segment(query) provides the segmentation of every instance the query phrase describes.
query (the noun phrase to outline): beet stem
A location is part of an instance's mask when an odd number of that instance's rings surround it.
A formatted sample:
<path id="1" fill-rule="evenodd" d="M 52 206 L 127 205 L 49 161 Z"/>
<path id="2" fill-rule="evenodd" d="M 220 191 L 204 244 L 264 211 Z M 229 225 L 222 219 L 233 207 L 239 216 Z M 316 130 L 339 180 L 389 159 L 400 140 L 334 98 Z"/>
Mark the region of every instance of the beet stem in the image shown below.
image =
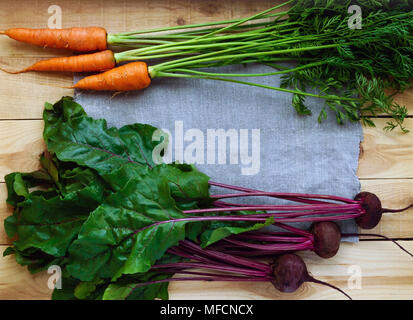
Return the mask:
<path id="1" fill-rule="evenodd" d="M 272 217 L 276 219 L 275 223 L 276 222 L 311 222 L 326 221 L 345 220 L 352 219 L 358 217 L 364 213 L 362 212 L 356 212 L 356 213 L 340 215 L 336 216 L 318 217 L 292 218 L 279 218 L 272 214 L 264 214 L 260 215 L 256 214 L 244 215 L 218 216 L 192 216 L 184 218 L 178 218 L 169 220 L 165 220 L 154 222 L 154 223 L 135 230 L 131 235 L 134 235 L 147 229 L 168 223 L 190 222 L 209 221 L 241 221 L 262 222 L 262 223 L 266 222 L 268 218 Z M 193 210 L 183 211 L 183 213 L 186 213 L 195 211 L 199 213 L 204 213 L 207 209 L 201 209 L 199 210 Z"/>
<path id="2" fill-rule="evenodd" d="M 358 217 L 362 214 L 360 213 L 356 213 L 354 214 L 350 214 L 334 216 L 320 217 L 316 217 L 296 218 L 279 218 L 275 217 L 277 222 L 285 222 L 283 223 L 290 222 L 311 222 L 332 221 L 336 221 L 353 219 Z"/>
<path id="3" fill-rule="evenodd" d="M 229 281 L 229 279 L 233 279 L 230 281 L 259 281 L 263 282 L 265 281 L 269 281 L 272 279 L 269 277 L 255 277 L 235 276 L 231 276 L 220 274 L 205 272 L 192 271 L 182 270 L 173 270 L 165 269 L 167 270 L 163 270 L 163 272 L 168 273 L 181 274 L 200 275 L 205 276 L 212 277 L 215 279 L 211 281 L 218 281 L 222 279 L 225 279 L 222 281 Z"/>
<path id="4" fill-rule="evenodd" d="M 402 251 L 406 252 L 409 256 L 413 257 L 413 254 L 411 253 L 397 242 L 397 241 L 393 239 L 382 235 L 377 234 L 373 234 L 355 233 L 343 233 L 342 236 L 350 236 L 348 237 L 355 236 L 368 236 L 382 238 L 384 239 L 392 242 L 399 247 Z"/>
<path id="5" fill-rule="evenodd" d="M 329 206 L 322 209 L 312 210 L 306 210 L 307 208 L 303 205 L 303 210 L 288 212 L 290 211 L 280 212 L 271 212 L 274 208 L 270 209 L 270 205 L 266 207 L 266 214 L 275 214 L 284 217 L 292 217 L 310 215 L 333 214 L 345 213 L 349 213 L 349 211 L 354 211 L 347 208 L 349 207 L 342 207 L 338 209 L 332 206 Z M 223 208 L 233 211 L 240 211 L 247 205 L 243 204 L 233 204 L 225 203 L 220 201 L 212 202 L 216 207 L 220 208 L 220 211 L 226 211 Z M 263 205 L 252 205 L 248 204 L 248 207 L 253 207 L 257 210 L 262 210 Z M 361 213 L 362 208 L 358 209 Z M 233 208 L 237 206 L 239 208 Z M 276 208 L 277 209 L 280 207 L 278 206 Z"/>
<path id="6" fill-rule="evenodd" d="M 306 237 L 298 237 L 293 235 L 289 236 L 271 235 L 264 235 L 266 234 L 261 235 L 258 231 L 257 233 L 245 234 L 242 233 L 238 235 L 232 236 L 230 238 L 239 239 L 268 242 L 286 242 L 297 243 L 301 243 L 309 239 Z"/>
<path id="7" fill-rule="evenodd" d="M 297 199 L 305 198 L 320 199 L 333 200 L 348 203 L 358 203 L 358 201 L 341 197 L 326 195 L 309 194 L 291 193 L 277 193 L 273 192 L 269 193 L 267 191 L 268 196 L 279 198 L 299 198 Z M 209 184 L 213 186 L 224 188 L 232 190 L 235 190 L 248 193 L 255 192 L 265 192 L 263 191 L 246 188 L 220 183 L 209 181 Z"/>
<path id="8" fill-rule="evenodd" d="M 308 282 L 311 282 L 327 286 L 338 291 L 344 295 L 350 300 L 352 300 L 352 299 L 349 295 L 339 288 L 329 283 L 316 279 L 311 276 L 307 276 L 309 277 L 305 280 Z"/>
<path id="9" fill-rule="evenodd" d="M 189 268 L 212 269 L 218 271 L 231 272 L 241 274 L 247 276 L 256 276 L 260 277 L 268 275 L 263 271 L 255 271 L 250 269 L 235 267 L 228 265 L 229 266 L 224 266 L 217 264 L 205 264 L 201 263 L 183 262 L 177 262 L 179 263 L 174 263 L 155 265 L 152 266 L 152 269 L 175 268 L 180 268 L 185 269 Z"/>
<path id="10" fill-rule="evenodd" d="M 311 232 L 301 229 L 288 225 L 281 223 L 274 223 L 275 226 L 282 228 L 293 233 L 294 233 L 307 237 L 312 238 L 313 236 L 311 233 Z"/>
<path id="11" fill-rule="evenodd" d="M 339 205 L 300 205 L 296 206 L 292 205 L 272 205 L 252 206 L 246 205 L 243 207 L 235 207 L 215 208 L 199 209 L 189 210 L 183 211 L 187 214 L 194 214 L 214 212 L 239 211 L 245 211 L 268 210 L 275 210 L 286 211 L 299 210 L 308 211 L 323 210 L 346 209 L 349 211 L 356 210 L 360 210 L 362 209 L 360 204 L 343 204 Z"/>
<path id="12" fill-rule="evenodd" d="M 218 262 L 206 257 L 201 256 L 195 253 L 186 251 L 181 248 L 176 247 L 168 248 L 168 252 L 175 255 L 192 260 L 194 260 L 198 262 L 212 264 L 219 264 L 223 266 L 227 265 L 226 264 Z"/>
<path id="13" fill-rule="evenodd" d="M 314 249 L 312 240 L 308 240 L 304 242 L 296 244 L 287 244 L 283 243 L 279 244 L 280 243 L 270 244 L 257 244 L 225 238 L 224 240 L 238 246 L 250 248 L 255 250 L 272 251 L 287 251 L 308 250 L 312 250 Z"/>
<path id="14" fill-rule="evenodd" d="M 404 208 L 400 209 L 392 209 L 384 208 L 382 209 L 382 213 L 395 213 L 405 211 L 413 207 L 413 204 L 410 204 L 410 205 Z"/>
<path id="15" fill-rule="evenodd" d="M 181 241 L 180 245 L 185 247 L 189 250 L 196 253 L 200 254 L 205 255 L 213 259 L 226 263 L 231 263 L 257 270 L 257 269 L 264 272 L 270 272 L 271 268 L 267 264 L 251 260 L 251 259 L 244 258 L 232 256 L 222 252 L 219 252 L 208 249 L 204 249 L 194 243 L 189 241 L 185 240 Z"/>

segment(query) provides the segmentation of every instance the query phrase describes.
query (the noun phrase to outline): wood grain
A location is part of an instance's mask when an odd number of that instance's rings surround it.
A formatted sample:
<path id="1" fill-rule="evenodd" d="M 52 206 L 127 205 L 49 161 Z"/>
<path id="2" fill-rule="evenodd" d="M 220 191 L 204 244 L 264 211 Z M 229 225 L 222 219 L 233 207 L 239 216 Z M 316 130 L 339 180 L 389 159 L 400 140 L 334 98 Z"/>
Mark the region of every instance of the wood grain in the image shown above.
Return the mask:
<path id="1" fill-rule="evenodd" d="M 15 300 L 19 299 L 30 300 L 39 300 L 50 299 L 51 291 L 47 286 L 47 280 L 50 275 L 44 272 L 38 274 L 32 275 L 24 268 L 16 263 L 14 256 L 10 255 L 10 256 L 3 257 L 3 252 L 7 246 L 0 246 L 0 254 L 1 258 L 0 269 L 0 300 Z"/>
<path id="2" fill-rule="evenodd" d="M 413 178 L 413 118 L 406 119 L 406 126 L 411 132 L 405 135 L 399 131 L 395 130 L 391 132 L 387 132 L 382 130 L 388 120 L 380 118 L 375 120 L 377 127 L 373 128 L 364 128 L 364 140 L 361 145 L 361 151 L 359 163 L 358 174 L 359 178 L 364 179 L 390 178 L 394 179 L 401 178 Z"/>
<path id="3" fill-rule="evenodd" d="M 4 223 L 3 225 L 4 219 L 5 219 L 12 214 L 13 210 L 11 206 L 6 203 L 7 195 L 7 191 L 5 183 L 0 183 L 0 222 L 1 220 L 0 229 L 0 245 L 5 245 L 10 244 L 12 243 L 12 239 L 8 238 L 4 229 Z M 0 264 L 1 266 L 1 261 Z"/>
<path id="4" fill-rule="evenodd" d="M 261 11 L 280 1 L 262 0 L 125 0 L 113 1 L 107 0 L 71 1 L 57 0 L 52 3 L 62 8 L 63 27 L 96 25 L 103 26 L 111 33 L 243 17 Z M 41 118 L 44 102 L 54 102 L 64 95 L 73 95 L 73 90 L 62 88 L 72 83 L 72 74 L 29 73 L 18 75 L 0 74 L 0 182 L 4 175 L 14 171 L 31 171 L 38 168 L 38 157 L 45 147 L 42 138 L 42 123 Z M 359 265 L 363 273 L 363 290 L 348 290 L 354 299 L 410 299 L 413 295 L 413 270 L 410 258 L 391 243 L 379 241 L 366 241 L 356 244 L 344 244 L 335 258 L 327 260 L 321 260 L 311 253 L 302 254 L 314 276 L 347 290 L 348 266 Z M 384 206 L 398 208 L 408 205 L 412 201 L 413 178 L 413 118 L 406 120 L 406 125 L 412 132 L 406 136 L 396 131 L 389 134 L 382 131 L 387 119 L 376 119 L 377 128 L 365 128 L 358 174 L 361 179 L 362 189 L 374 192 L 381 198 Z M 172 283 L 170 292 L 173 299 L 343 299 L 341 295 L 328 288 L 313 284 L 305 284 L 296 294 L 279 294 L 270 284 L 242 283 L 194 283 Z M 44 272 L 33 276 L 24 268 L 16 264 L 12 256 L 0 258 L 0 299 L 49 299 L 51 292 L 47 287 L 48 274 Z M 15 27 L 46 27 L 49 16 L 47 9 L 51 3 L 47 0 L 2 0 L 0 4 L 0 29 Z M 72 54 L 63 50 L 44 49 L 19 43 L 5 37 L 0 37 L 0 67 L 17 68 L 28 66 L 39 59 Z M 413 238 L 413 210 L 402 213 L 385 215 L 377 229 L 371 230 L 391 237 Z M 0 183 L 0 222 L 11 213 L 11 208 L 5 204 L 6 192 L 4 183 Z M 413 88 L 396 97 L 396 101 L 413 113 Z M 0 254 L 12 240 L 7 238 L 2 223 L 0 229 Z M 413 241 L 402 241 L 409 251 L 413 251 Z"/>
<path id="5" fill-rule="evenodd" d="M 410 299 L 413 294 L 413 268 L 411 268 L 411 258 L 389 242 L 365 241 L 357 244 L 343 244 L 338 254 L 333 258 L 324 260 L 309 252 L 300 254 L 304 259 L 310 272 L 315 278 L 326 281 L 339 287 L 351 295 L 353 299 Z M 271 283 L 184 282 L 186 283 L 172 283 L 170 287 L 170 299 L 206 299 L 238 300 L 243 299 L 275 299 L 279 300 L 298 299 L 315 299 L 319 300 L 334 299 L 346 299 L 341 294 L 327 287 L 321 285 L 306 283 L 294 294 L 283 294 L 275 290 Z M 4 257 L 0 266 L 0 299 L 49 299 L 51 292 L 47 286 L 47 280 L 50 275 L 45 272 L 32 276 L 27 270 L 16 263 L 13 256 Z M 348 283 L 354 272 L 351 268 L 360 268 L 361 274 L 361 289 L 348 289 Z M 408 250 L 413 251 L 413 241 L 400 241 Z M 0 246 L 0 254 L 6 247 Z"/>
<path id="6" fill-rule="evenodd" d="M 377 119 L 377 128 L 364 128 L 364 140 L 361 145 L 361 149 L 358 172 L 359 179 L 413 179 L 413 140 L 411 136 L 413 134 L 413 119 L 406 119 L 406 126 L 412 130 L 411 134 L 403 134 L 399 132 L 384 132 L 382 128 L 385 124 L 386 119 Z M 44 147 L 42 140 L 42 120 L 4 120 L 0 122 L 0 146 L 0 181 L 4 181 L 3 176 L 13 171 L 28 171 L 35 170 L 38 166 L 37 158 L 42 151 Z"/>
<path id="7" fill-rule="evenodd" d="M 32 171 L 39 168 L 39 156 L 45 148 L 44 142 L 42 138 L 43 122 L 38 120 L 12 121 L 7 120 L 5 121 L 0 121 L 0 173 L 3 182 L 6 174 L 15 171 Z"/>

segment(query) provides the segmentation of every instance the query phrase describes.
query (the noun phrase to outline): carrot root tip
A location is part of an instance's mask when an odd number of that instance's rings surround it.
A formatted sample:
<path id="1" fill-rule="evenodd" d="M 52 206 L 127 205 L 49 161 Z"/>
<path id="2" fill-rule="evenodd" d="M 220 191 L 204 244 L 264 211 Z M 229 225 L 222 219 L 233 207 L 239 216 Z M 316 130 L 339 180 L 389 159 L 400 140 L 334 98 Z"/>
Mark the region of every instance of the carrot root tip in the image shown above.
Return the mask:
<path id="1" fill-rule="evenodd" d="M 0 70 L 7 73 L 12 74 L 17 74 L 22 73 L 27 71 L 26 69 L 15 71 L 8 70 L 0 67 Z"/>

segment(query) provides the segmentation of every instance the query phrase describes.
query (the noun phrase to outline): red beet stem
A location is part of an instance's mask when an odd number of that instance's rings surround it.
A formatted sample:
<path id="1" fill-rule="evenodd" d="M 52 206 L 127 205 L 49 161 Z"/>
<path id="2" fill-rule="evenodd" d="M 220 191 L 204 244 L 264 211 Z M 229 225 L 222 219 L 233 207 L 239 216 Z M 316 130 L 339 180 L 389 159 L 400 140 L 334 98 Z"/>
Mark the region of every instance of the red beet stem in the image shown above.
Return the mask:
<path id="1" fill-rule="evenodd" d="M 287 223 L 292 222 L 311 222 L 332 221 L 337 221 L 353 219 L 358 217 L 362 214 L 360 213 L 357 213 L 353 214 L 349 214 L 334 216 L 317 217 L 291 218 L 276 218 L 276 221 L 279 222 Z"/>
<path id="2" fill-rule="evenodd" d="M 392 242 L 397 246 L 403 251 L 407 253 L 409 256 L 413 257 L 413 254 L 411 253 L 397 242 L 397 241 L 393 239 L 382 235 L 377 234 L 373 234 L 355 233 L 343 233 L 342 236 L 346 237 L 357 236 L 376 237 L 384 239 Z"/>
<path id="3" fill-rule="evenodd" d="M 327 195 L 310 194 L 292 193 L 287 193 L 267 192 L 246 188 L 210 181 L 209 182 L 210 185 L 223 188 L 240 191 L 247 193 L 263 193 L 267 196 L 279 198 L 300 198 L 298 199 L 304 198 L 321 199 L 337 201 L 348 203 L 358 203 L 355 200 L 342 197 Z"/>
<path id="4" fill-rule="evenodd" d="M 190 222 L 209 221 L 245 221 L 258 222 L 265 223 L 269 217 L 273 217 L 277 220 L 275 222 L 283 223 L 292 222 L 307 222 L 330 221 L 346 220 L 359 217 L 363 213 L 354 213 L 352 214 L 347 214 L 335 216 L 314 217 L 294 218 L 279 218 L 272 214 L 261 214 L 241 215 L 219 216 L 194 216 L 190 217 L 159 221 L 141 228 L 134 231 L 132 235 L 136 234 L 145 230 L 149 228 L 168 223 Z M 201 213 L 204 211 L 194 210 L 188 210 L 191 211 L 196 211 Z M 189 211 L 184 211 L 185 214 Z M 209 210 L 207 209 L 200 209 L 203 210 Z"/>
<path id="5" fill-rule="evenodd" d="M 229 262 L 246 267 L 253 269 L 257 269 L 262 271 L 269 272 L 271 268 L 267 264 L 259 262 L 249 259 L 236 257 L 225 253 L 202 248 L 194 243 L 186 240 L 180 242 L 180 245 L 194 253 L 200 254 L 222 262 Z"/>
<path id="6" fill-rule="evenodd" d="M 263 282 L 264 281 L 268 281 L 271 279 L 269 276 L 265 277 L 253 277 L 237 276 L 233 276 L 208 272 L 193 271 L 174 269 L 167 269 L 163 270 L 163 272 L 164 273 L 183 274 L 182 275 L 186 274 L 193 275 L 199 275 L 214 278 L 208 281 L 259 281 Z"/>
<path id="7" fill-rule="evenodd" d="M 407 210 L 413 207 L 413 204 L 410 205 L 404 208 L 400 209 L 392 209 L 384 208 L 382 209 L 382 213 L 393 213 L 402 212 Z"/>
<path id="8" fill-rule="evenodd" d="M 243 207 L 235 207 L 215 208 L 199 209 L 189 210 L 183 211 L 187 214 L 194 214 L 215 212 L 238 211 L 246 211 L 269 210 L 289 211 L 298 210 L 308 211 L 315 210 L 332 210 L 336 209 L 338 210 L 342 209 L 350 211 L 353 210 L 361 210 L 361 206 L 358 202 L 357 204 L 345 204 L 337 205 L 337 204 L 333 206 L 329 205 L 328 206 L 319 204 L 315 205 L 296 205 L 298 206 L 290 205 L 272 205 L 252 206 L 246 205 Z"/>
<path id="9" fill-rule="evenodd" d="M 267 210 L 266 213 L 272 215 L 277 218 L 289 218 L 306 216 L 325 215 L 349 214 L 356 213 L 363 214 L 363 210 L 352 210 L 342 209 L 338 209 L 336 210 L 313 210 L 309 211 L 287 212 L 272 212 L 271 210 Z"/>
<path id="10" fill-rule="evenodd" d="M 255 250 L 270 251 L 289 251 L 310 250 L 314 250 L 313 244 L 311 240 L 307 240 L 301 243 L 291 243 L 287 244 L 285 243 L 263 244 L 259 244 L 236 240 L 228 238 L 224 238 L 223 240 L 238 246 L 250 248 Z"/>
<path id="11" fill-rule="evenodd" d="M 272 235 L 259 234 L 262 232 L 256 232 L 258 233 L 253 233 L 249 234 L 245 233 L 242 233 L 233 237 L 235 239 L 251 240 L 255 241 L 272 242 L 284 242 L 297 243 L 301 243 L 309 239 L 306 237 L 301 237 L 292 235 L 290 236 L 284 236 L 278 235 L 275 233 Z"/>
<path id="12" fill-rule="evenodd" d="M 168 252 L 169 253 L 188 259 L 203 263 L 208 263 L 226 265 L 221 263 L 220 263 L 209 258 L 202 256 L 200 256 L 196 254 L 191 252 L 187 252 L 187 251 L 181 248 L 177 247 L 172 247 L 167 250 Z"/>
<path id="13" fill-rule="evenodd" d="M 305 230 L 300 229 L 292 226 L 281 223 L 276 223 L 273 225 L 284 229 L 285 230 L 307 237 L 312 237 L 312 234 L 309 232 Z"/>
<path id="14" fill-rule="evenodd" d="M 172 268 L 177 269 L 187 269 L 191 268 L 210 269 L 217 271 L 231 272 L 241 274 L 247 276 L 257 276 L 259 277 L 268 275 L 266 272 L 256 270 L 256 271 L 250 269 L 242 268 L 235 267 L 229 264 L 225 266 L 218 264 L 208 264 L 189 262 L 177 262 L 179 263 L 174 263 L 155 265 L 152 266 L 152 269 Z"/>
<path id="15" fill-rule="evenodd" d="M 295 201 L 295 199 L 301 200 L 314 199 L 322 199 L 326 200 L 337 201 L 347 203 L 357 203 L 357 201 L 341 197 L 326 195 L 311 194 L 289 193 L 282 193 L 272 192 L 258 191 L 250 190 L 250 191 L 238 193 L 221 194 L 210 196 L 218 199 L 224 198 L 243 197 L 255 197 L 264 196 L 284 199 L 288 200 Z M 315 201 L 316 203 L 325 204 L 333 204 L 335 203 L 324 202 L 326 201 Z"/>
<path id="16" fill-rule="evenodd" d="M 309 275 L 307 279 L 306 278 L 306 282 L 310 282 L 319 284 L 327 286 L 333 289 L 338 291 L 344 295 L 350 300 L 352 300 L 352 299 L 349 295 L 339 288 L 329 283 L 316 279 Z"/>
<path id="17" fill-rule="evenodd" d="M 353 209 L 349 210 L 349 207 L 341 205 L 341 207 L 337 209 L 337 207 L 332 205 L 325 206 L 323 209 L 311 210 L 304 210 L 310 206 L 302 206 L 302 210 L 290 212 L 271 212 L 277 209 L 269 209 L 271 205 L 266 205 L 266 212 L 282 217 L 290 217 L 310 215 L 332 214 L 345 213 L 351 213 L 348 211 L 356 211 L 363 212 L 361 206 L 355 210 Z M 220 208 L 220 211 L 225 211 L 224 208 L 232 211 L 236 211 L 240 210 L 246 206 L 245 204 L 236 204 L 219 201 L 212 202 L 216 207 Z M 252 205 L 248 204 L 248 207 L 255 208 L 255 211 L 262 210 L 263 205 Z M 278 206 L 272 208 L 280 208 Z"/>

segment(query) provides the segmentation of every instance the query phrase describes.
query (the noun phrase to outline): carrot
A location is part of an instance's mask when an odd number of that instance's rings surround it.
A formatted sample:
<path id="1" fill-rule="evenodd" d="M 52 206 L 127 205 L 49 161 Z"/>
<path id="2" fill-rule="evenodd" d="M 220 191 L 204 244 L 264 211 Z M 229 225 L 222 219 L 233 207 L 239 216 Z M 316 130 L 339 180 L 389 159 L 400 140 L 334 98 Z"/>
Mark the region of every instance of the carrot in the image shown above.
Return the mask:
<path id="1" fill-rule="evenodd" d="M 0 34 L 6 35 L 15 40 L 39 46 L 45 47 L 67 49 L 75 51 L 99 51 L 107 49 L 107 33 L 105 29 L 100 27 L 73 27 L 75 28 L 55 29 L 41 29 L 19 28 L 12 28 L 4 31 L 0 31 Z"/>
<path id="2" fill-rule="evenodd" d="M 69 88 L 103 91 L 124 91 L 144 89 L 151 84 L 151 80 L 146 62 L 132 62 L 99 74 L 86 77 L 80 80 L 74 85 Z"/>
<path id="3" fill-rule="evenodd" d="M 71 72 L 85 72 L 102 71 L 114 68 L 116 63 L 113 52 L 110 50 L 105 50 L 105 51 L 68 57 L 60 57 L 42 60 L 20 71 L 10 71 L 0 68 L 3 71 L 14 74 L 32 71 L 48 71 Z"/>

